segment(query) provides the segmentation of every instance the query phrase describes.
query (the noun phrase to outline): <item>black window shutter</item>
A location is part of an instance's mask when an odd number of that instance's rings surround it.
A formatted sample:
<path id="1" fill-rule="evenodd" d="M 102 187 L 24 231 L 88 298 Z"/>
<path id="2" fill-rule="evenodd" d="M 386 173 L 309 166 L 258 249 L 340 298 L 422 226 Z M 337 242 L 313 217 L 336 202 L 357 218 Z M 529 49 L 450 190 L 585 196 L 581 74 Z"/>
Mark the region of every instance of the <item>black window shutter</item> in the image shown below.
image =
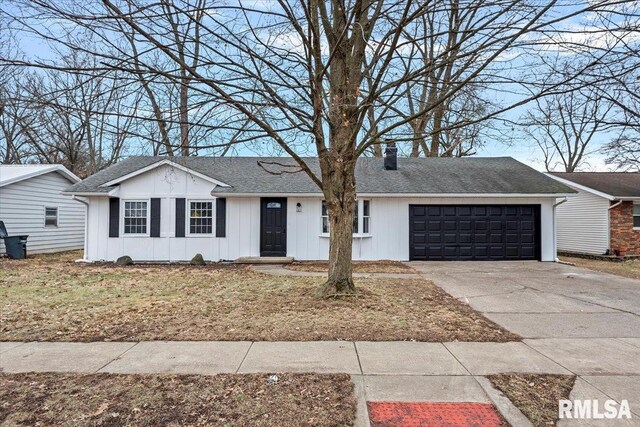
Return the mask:
<path id="1" fill-rule="evenodd" d="M 119 198 L 109 198 L 109 238 L 115 238 L 119 237 L 119 217 L 120 207 Z"/>
<path id="2" fill-rule="evenodd" d="M 216 201 L 216 237 L 226 237 L 226 198 L 217 198 Z"/>
<path id="3" fill-rule="evenodd" d="M 161 199 L 159 198 L 151 198 L 150 203 L 151 201 L 150 212 L 150 237 L 160 237 Z"/>
<path id="4" fill-rule="evenodd" d="M 176 198 L 175 227 L 175 237 L 185 237 L 185 198 Z"/>

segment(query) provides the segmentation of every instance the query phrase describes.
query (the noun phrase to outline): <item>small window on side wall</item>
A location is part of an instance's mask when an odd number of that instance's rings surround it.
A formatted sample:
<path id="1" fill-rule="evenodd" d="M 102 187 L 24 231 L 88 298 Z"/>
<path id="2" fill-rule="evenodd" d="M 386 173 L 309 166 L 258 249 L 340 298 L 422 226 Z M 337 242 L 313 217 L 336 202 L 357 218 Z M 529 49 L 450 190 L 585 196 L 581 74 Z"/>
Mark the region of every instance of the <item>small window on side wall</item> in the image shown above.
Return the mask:
<path id="1" fill-rule="evenodd" d="M 58 225 L 58 208 L 56 207 L 45 207 L 45 227 L 57 227 Z"/>
<path id="2" fill-rule="evenodd" d="M 640 203 L 634 203 L 633 208 L 633 227 L 636 228 L 640 228 Z"/>

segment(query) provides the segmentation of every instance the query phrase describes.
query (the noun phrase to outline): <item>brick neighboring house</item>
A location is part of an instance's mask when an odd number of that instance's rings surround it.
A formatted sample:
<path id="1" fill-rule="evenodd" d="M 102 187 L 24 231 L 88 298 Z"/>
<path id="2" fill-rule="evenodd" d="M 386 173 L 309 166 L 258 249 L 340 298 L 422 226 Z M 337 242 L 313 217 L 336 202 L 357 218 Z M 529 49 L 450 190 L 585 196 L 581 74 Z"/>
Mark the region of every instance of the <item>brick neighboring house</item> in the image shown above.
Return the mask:
<path id="1" fill-rule="evenodd" d="M 640 173 L 614 172 L 576 172 L 572 173 L 548 173 L 551 177 L 577 190 L 578 194 L 557 206 L 557 243 L 558 251 L 600 255 L 606 253 L 620 255 L 640 255 Z"/>

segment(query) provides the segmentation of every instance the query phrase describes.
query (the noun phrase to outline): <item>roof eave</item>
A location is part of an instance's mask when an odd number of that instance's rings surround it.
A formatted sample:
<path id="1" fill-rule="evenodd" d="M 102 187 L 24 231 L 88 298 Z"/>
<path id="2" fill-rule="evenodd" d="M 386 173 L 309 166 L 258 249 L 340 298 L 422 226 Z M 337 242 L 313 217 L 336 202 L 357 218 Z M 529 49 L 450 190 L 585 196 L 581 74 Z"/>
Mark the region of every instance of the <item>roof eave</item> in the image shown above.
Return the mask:
<path id="1" fill-rule="evenodd" d="M 571 197 L 576 195 L 576 193 L 356 193 L 358 197 L 378 197 L 411 198 L 415 197 L 424 198 L 466 198 L 470 197 L 479 198 L 554 198 Z M 273 197 L 324 197 L 323 193 L 273 193 L 269 192 L 251 193 L 245 193 L 221 192 L 214 189 L 210 194 L 215 197 L 260 197 L 264 196 Z"/>
<path id="2" fill-rule="evenodd" d="M 570 180 L 553 175 L 549 173 L 545 173 L 545 175 L 564 184 L 590 193 L 604 198 L 610 201 L 618 199 L 615 196 L 599 191 L 587 186 L 580 184 L 578 184 Z"/>

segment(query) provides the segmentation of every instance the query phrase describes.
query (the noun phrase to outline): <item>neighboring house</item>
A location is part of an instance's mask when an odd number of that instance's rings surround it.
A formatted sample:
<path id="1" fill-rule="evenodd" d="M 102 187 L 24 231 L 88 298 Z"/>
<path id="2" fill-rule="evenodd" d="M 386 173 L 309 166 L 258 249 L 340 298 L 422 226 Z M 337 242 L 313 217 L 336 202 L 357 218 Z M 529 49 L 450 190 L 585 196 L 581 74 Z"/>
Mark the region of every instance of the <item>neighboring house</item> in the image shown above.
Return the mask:
<path id="1" fill-rule="evenodd" d="M 578 191 L 578 195 L 569 199 L 557 208 L 557 238 L 559 251 L 601 255 L 608 252 L 623 255 L 640 255 L 640 173 L 610 172 L 575 172 L 573 173 L 549 173 L 550 176 Z"/>
<path id="2" fill-rule="evenodd" d="M 86 258 L 91 261 L 114 260 L 123 255 L 131 256 L 134 260 L 185 261 L 200 253 L 208 260 L 231 260 L 245 256 L 289 256 L 301 260 L 321 260 L 329 258 L 329 220 L 321 191 L 291 158 L 132 157 L 106 169 L 69 188 L 66 192 L 89 202 Z M 396 158 L 395 150 L 388 150 L 387 158 L 360 158 L 357 164 L 357 214 L 354 223 L 353 258 L 359 260 L 555 260 L 554 205 L 557 199 L 573 192 L 570 188 L 510 158 Z M 318 171 L 318 159 L 306 158 L 312 170 Z"/>
<path id="3" fill-rule="evenodd" d="M 3 221 L 10 235 L 28 235 L 27 252 L 32 253 L 56 252 L 83 248 L 86 206 L 60 193 L 67 187 L 81 180 L 62 165 L 0 165 L 0 220 Z M 4 244 L 0 240 L 0 254 L 5 252 Z"/>

